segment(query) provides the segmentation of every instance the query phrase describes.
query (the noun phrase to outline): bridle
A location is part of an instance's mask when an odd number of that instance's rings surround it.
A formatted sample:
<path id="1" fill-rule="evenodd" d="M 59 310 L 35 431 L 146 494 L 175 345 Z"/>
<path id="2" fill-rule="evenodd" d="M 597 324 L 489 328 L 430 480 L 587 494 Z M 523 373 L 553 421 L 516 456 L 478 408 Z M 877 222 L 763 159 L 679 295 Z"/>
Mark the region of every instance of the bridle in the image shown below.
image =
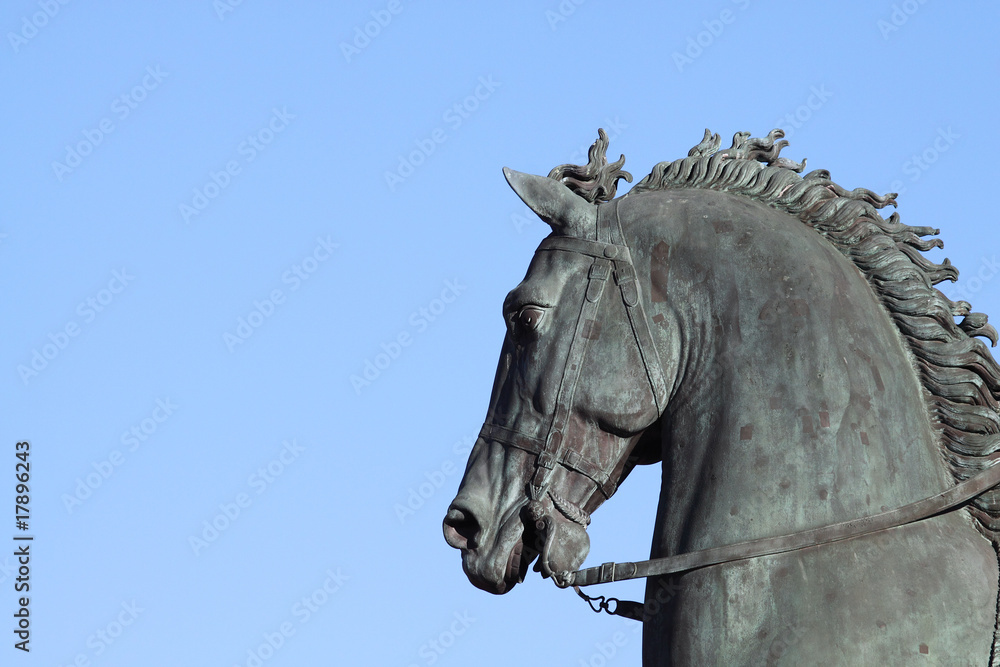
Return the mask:
<path id="1" fill-rule="evenodd" d="M 568 425 L 577 385 L 581 374 L 588 345 L 598 324 L 597 317 L 607 282 L 612 278 L 619 289 L 632 332 L 651 388 L 658 416 L 667 404 L 667 390 L 662 368 L 641 302 L 635 270 L 629 249 L 623 242 L 616 200 L 611 207 L 599 206 L 596 229 L 597 240 L 565 236 L 549 236 L 541 242 L 536 252 L 567 251 L 593 258 L 588 273 L 588 282 L 558 389 L 554 411 L 546 433 L 540 437 L 486 422 L 480 431 L 480 438 L 523 450 L 534 456 L 534 472 L 528 486 L 528 496 L 533 503 L 541 502 L 547 495 L 564 516 L 584 526 L 590 521 L 587 511 L 548 490 L 549 478 L 557 464 L 591 479 L 605 498 L 611 498 L 618 485 L 596 461 L 564 446 L 564 435 Z"/>
<path id="2" fill-rule="evenodd" d="M 588 344 L 608 279 L 612 277 L 618 286 L 659 415 L 663 414 L 668 398 L 667 387 L 660 361 L 643 308 L 631 254 L 623 238 L 616 199 L 612 205 L 598 207 L 596 240 L 564 236 L 551 236 L 542 241 L 536 252 L 565 251 L 592 257 L 587 288 L 559 386 L 554 414 L 544 437 L 533 436 L 512 429 L 485 423 L 479 437 L 523 450 L 535 456 L 534 471 L 528 490 L 534 515 L 539 515 L 538 504 L 546 497 L 551 498 L 556 509 L 569 519 L 585 527 L 590 521 L 589 515 L 582 509 L 548 489 L 550 474 L 559 465 L 590 478 L 607 499 L 616 491 L 616 482 L 593 460 L 565 447 L 563 441 Z M 940 493 L 889 511 L 818 528 L 638 562 L 608 563 L 572 572 L 553 573 L 553 581 L 561 588 L 573 587 L 596 610 L 642 620 L 641 603 L 589 597 L 581 592 L 581 586 L 672 574 L 679 574 L 714 565 L 789 552 L 849 539 L 901 526 L 954 510 L 1000 483 L 1000 465 L 994 465 Z M 610 609 L 609 602 L 617 602 L 617 609 Z"/>

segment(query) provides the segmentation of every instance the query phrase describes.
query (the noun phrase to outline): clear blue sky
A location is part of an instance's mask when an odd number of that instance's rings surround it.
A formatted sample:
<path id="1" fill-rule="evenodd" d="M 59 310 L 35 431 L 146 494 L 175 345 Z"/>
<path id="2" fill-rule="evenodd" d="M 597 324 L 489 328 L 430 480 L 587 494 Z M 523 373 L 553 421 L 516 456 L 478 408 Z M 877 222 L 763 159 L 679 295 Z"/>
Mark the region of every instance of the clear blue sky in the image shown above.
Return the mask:
<path id="1" fill-rule="evenodd" d="M 596 665 L 614 648 L 608 664 L 639 665 L 639 637 L 630 621 L 595 616 L 576 597 L 533 575 L 506 597 L 493 597 L 470 586 L 439 527 L 485 413 L 503 334 L 501 299 L 520 279 L 545 229 L 508 189 L 501 167 L 542 174 L 565 161 L 580 160 L 602 126 L 638 180 L 658 161 L 683 157 L 708 127 L 724 136 L 785 127 L 792 143 L 784 154 L 830 170 L 842 186 L 899 191 L 903 222 L 941 227 L 947 255 L 963 272 L 958 289 L 1000 322 L 1000 225 L 990 203 L 997 173 L 992 139 L 998 108 L 997 6 L 987 2 L 736 2 L 615 4 L 594 0 L 476 4 L 406 2 L 83 2 L 10 0 L 0 12 L 4 173 L 0 183 L 0 341 L 0 489 L 8 508 L 0 554 L 13 553 L 14 443 L 31 443 L 31 653 L 13 649 L 14 558 L 0 555 L 0 664 L 130 666 L 331 665 Z M 659 471 L 642 469 L 593 519 L 590 565 L 648 555 Z M 642 595 L 635 583 L 608 590 L 623 597 Z"/>

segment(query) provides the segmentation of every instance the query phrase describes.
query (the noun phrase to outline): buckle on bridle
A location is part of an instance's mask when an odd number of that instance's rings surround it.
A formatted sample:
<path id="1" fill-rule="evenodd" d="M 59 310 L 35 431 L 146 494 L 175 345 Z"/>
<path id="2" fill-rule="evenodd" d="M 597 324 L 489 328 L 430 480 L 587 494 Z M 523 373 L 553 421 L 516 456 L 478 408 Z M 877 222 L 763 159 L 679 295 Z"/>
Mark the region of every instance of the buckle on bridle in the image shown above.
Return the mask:
<path id="1" fill-rule="evenodd" d="M 630 265 L 624 265 L 614 271 L 614 277 L 616 284 L 620 286 L 635 281 L 635 273 L 634 268 Z"/>
<path id="2" fill-rule="evenodd" d="M 555 457 L 550 451 L 542 451 L 537 458 L 537 465 L 542 468 L 545 468 L 549 470 L 553 470 L 555 463 Z"/>
<path id="3" fill-rule="evenodd" d="M 581 458 L 581 454 L 577 451 L 572 449 L 568 451 L 564 457 L 564 461 L 567 467 L 572 469 L 576 469 L 579 462 Z"/>
<path id="4" fill-rule="evenodd" d="M 628 308 L 635 307 L 638 303 L 638 284 L 635 277 L 635 271 L 633 266 L 629 264 L 622 265 L 614 271 L 614 278 L 616 283 L 620 288 L 623 300 Z"/>
<path id="5" fill-rule="evenodd" d="M 591 266 L 587 277 L 591 280 L 605 280 L 611 275 L 610 264 L 603 262 L 594 262 Z"/>

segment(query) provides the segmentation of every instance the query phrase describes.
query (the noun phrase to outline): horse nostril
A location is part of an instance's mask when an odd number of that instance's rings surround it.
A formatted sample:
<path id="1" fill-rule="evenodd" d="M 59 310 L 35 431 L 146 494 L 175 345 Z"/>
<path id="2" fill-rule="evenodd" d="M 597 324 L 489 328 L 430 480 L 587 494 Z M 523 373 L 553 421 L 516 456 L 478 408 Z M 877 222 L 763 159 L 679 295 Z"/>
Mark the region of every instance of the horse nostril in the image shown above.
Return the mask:
<path id="1" fill-rule="evenodd" d="M 444 534 L 446 542 L 454 548 L 462 549 L 475 548 L 475 540 L 480 530 L 480 525 L 470 512 L 453 506 L 448 511 L 444 520 Z"/>

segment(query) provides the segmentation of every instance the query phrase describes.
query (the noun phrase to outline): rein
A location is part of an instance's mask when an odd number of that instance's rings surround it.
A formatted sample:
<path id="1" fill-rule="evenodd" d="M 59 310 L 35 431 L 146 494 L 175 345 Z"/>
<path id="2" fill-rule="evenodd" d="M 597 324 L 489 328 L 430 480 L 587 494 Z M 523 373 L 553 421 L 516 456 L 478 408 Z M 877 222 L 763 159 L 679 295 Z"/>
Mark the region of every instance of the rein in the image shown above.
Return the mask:
<path id="1" fill-rule="evenodd" d="M 760 539 L 639 562 L 605 563 L 600 566 L 560 574 L 553 579 L 559 588 L 576 587 L 654 576 L 683 573 L 708 566 L 795 551 L 858 537 L 909 524 L 951 511 L 1000 483 L 1000 465 L 993 466 L 936 495 L 882 513 L 785 535 Z"/>

